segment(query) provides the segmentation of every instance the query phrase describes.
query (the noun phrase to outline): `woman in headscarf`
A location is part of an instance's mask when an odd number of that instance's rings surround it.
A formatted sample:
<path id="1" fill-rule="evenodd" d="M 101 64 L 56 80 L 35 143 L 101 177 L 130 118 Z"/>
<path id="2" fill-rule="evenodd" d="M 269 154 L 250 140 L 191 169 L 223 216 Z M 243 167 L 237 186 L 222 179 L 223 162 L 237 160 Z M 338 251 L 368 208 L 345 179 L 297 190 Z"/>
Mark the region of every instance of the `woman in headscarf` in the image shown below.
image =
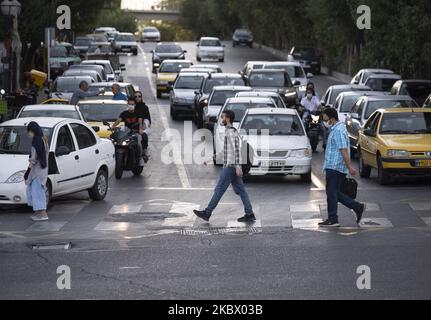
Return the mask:
<path id="1" fill-rule="evenodd" d="M 28 135 L 32 142 L 31 152 L 29 162 L 29 171 L 27 179 L 26 177 L 27 193 L 27 201 L 29 206 L 33 207 L 34 215 L 30 218 L 34 221 L 48 221 L 46 192 L 45 191 L 48 175 L 48 144 L 41 128 L 36 122 L 30 122 L 27 128 Z"/>

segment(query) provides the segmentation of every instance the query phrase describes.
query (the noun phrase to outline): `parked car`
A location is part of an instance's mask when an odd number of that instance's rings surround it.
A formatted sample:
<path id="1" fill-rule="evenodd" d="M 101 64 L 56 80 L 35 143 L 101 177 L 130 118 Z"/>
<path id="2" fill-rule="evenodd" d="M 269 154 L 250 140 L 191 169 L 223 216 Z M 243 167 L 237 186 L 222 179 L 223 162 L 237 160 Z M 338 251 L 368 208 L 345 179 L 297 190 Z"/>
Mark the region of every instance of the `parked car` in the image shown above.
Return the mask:
<path id="1" fill-rule="evenodd" d="M 381 75 L 386 74 L 393 74 L 395 73 L 391 70 L 385 69 L 376 69 L 369 68 L 367 69 L 363 69 L 358 72 L 352 79 L 351 84 L 362 85 L 364 85 L 369 76 L 373 74 Z"/>
<path id="2" fill-rule="evenodd" d="M 165 60 L 185 60 L 185 54 L 188 52 L 182 48 L 179 44 L 175 43 L 159 43 L 154 50 L 151 51 L 152 55 L 153 72 L 155 72 Z"/>
<path id="3" fill-rule="evenodd" d="M 400 75 L 392 74 L 371 74 L 365 82 L 365 85 L 369 87 L 374 91 L 385 92 L 389 93 L 394 85 L 398 80 L 402 80 Z"/>
<path id="4" fill-rule="evenodd" d="M 82 81 L 86 81 L 89 84 L 94 83 L 94 79 L 90 76 L 72 76 L 68 77 L 58 77 L 54 82 L 51 89 L 46 89 L 45 92 L 48 96 L 48 98 L 57 98 L 64 99 L 70 101 L 74 93 L 79 89 L 79 85 Z"/>
<path id="5" fill-rule="evenodd" d="M 62 43 L 58 43 L 53 47 L 50 48 L 50 60 L 49 62 L 51 74 L 51 79 L 54 80 L 59 76 L 61 76 L 71 65 L 80 63 L 81 61 L 80 54 L 74 49 L 72 44 L 68 43 Z"/>
<path id="6" fill-rule="evenodd" d="M 304 182 L 311 182 L 312 162 L 312 150 L 303 123 L 295 110 L 282 108 L 280 109 L 259 109 L 249 109 L 238 128 L 241 133 L 243 138 L 251 147 L 254 155 L 251 169 L 249 175 L 299 175 Z M 268 136 L 262 139 L 262 130 L 267 130 Z"/>
<path id="7" fill-rule="evenodd" d="M 76 51 L 79 52 L 80 56 L 83 57 L 87 54 L 93 40 L 92 38 L 88 37 L 76 37 L 75 41 L 73 46 Z"/>
<path id="8" fill-rule="evenodd" d="M 122 72 L 120 70 L 116 71 L 114 69 L 110 61 L 111 60 L 84 60 L 86 61 L 82 61 L 82 65 L 91 65 L 102 66 L 106 75 L 107 81 L 117 81 L 119 80 L 119 76 Z"/>
<path id="9" fill-rule="evenodd" d="M 253 48 L 254 37 L 251 31 L 246 29 L 237 29 L 234 33 L 232 38 L 233 46 L 234 47 L 242 45 L 250 46 L 248 47 Z"/>
<path id="10" fill-rule="evenodd" d="M 402 108 L 417 108 L 418 106 L 412 98 L 408 96 L 397 96 L 384 95 L 380 96 L 366 96 L 362 97 L 356 102 L 348 116 L 347 115 L 345 122 L 353 152 L 357 147 L 359 138 L 359 132 L 372 114 L 379 109 Z"/>
<path id="11" fill-rule="evenodd" d="M 204 106 L 203 111 L 203 126 L 208 129 L 213 130 L 215 125 L 217 122 L 220 111 L 228 99 L 235 97 L 237 93 L 245 91 L 252 91 L 251 87 L 247 86 L 215 86 L 209 96 L 207 106 Z"/>
<path id="12" fill-rule="evenodd" d="M 425 102 L 427 98 L 431 95 L 431 80 L 400 80 L 395 83 L 391 90 L 391 95 L 407 95 L 413 98 L 419 106 L 422 106 Z"/>
<path id="13" fill-rule="evenodd" d="M 195 102 L 195 121 L 198 127 L 201 128 L 204 126 L 204 120 L 203 118 L 204 114 L 203 109 L 208 106 L 208 99 L 214 87 L 223 86 L 245 86 L 244 80 L 239 74 L 211 73 L 204 81 L 200 89 L 196 91 Z"/>
<path id="14" fill-rule="evenodd" d="M 315 74 L 321 74 L 321 56 L 315 48 L 309 47 L 293 47 L 290 52 L 288 56 L 288 61 L 293 62 L 299 62 L 306 72 L 311 72 Z"/>
<path id="15" fill-rule="evenodd" d="M 196 59 L 200 62 L 204 59 L 214 59 L 220 62 L 224 62 L 225 56 L 225 45 L 222 44 L 219 38 L 211 37 L 202 37 L 199 42 L 197 46 L 197 55 Z"/>
<path id="16" fill-rule="evenodd" d="M 288 106 L 295 106 L 298 102 L 299 98 L 298 89 L 294 87 L 289 75 L 286 71 L 278 69 L 262 69 L 258 70 L 251 70 L 250 75 L 245 77 L 246 81 L 246 84 L 253 88 L 254 90 L 271 91 L 276 92 L 282 95 L 285 101 Z"/>
<path id="17" fill-rule="evenodd" d="M 98 82 L 102 82 L 102 79 L 100 75 L 97 71 L 88 69 L 69 69 L 71 70 L 66 70 L 63 75 L 64 76 L 90 76 L 96 83 Z"/>
<path id="18" fill-rule="evenodd" d="M 60 118 L 73 119 L 77 120 L 86 121 L 78 106 L 59 104 L 57 105 L 51 104 L 52 105 L 44 104 L 41 105 L 30 105 L 22 107 L 20 111 L 17 116 L 17 119 L 22 118 Z"/>
<path id="19" fill-rule="evenodd" d="M 137 44 L 135 36 L 131 33 L 119 33 L 115 38 L 112 44 L 114 48 L 114 49 L 117 53 L 121 52 L 122 53 L 133 53 L 133 55 L 137 56 L 138 54 L 138 44 Z"/>
<path id="20" fill-rule="evenodd" d="M 177 77 L 179 73 L 182 69 L 189 68 L 193 63 L 189 60 L 165 60 L 160 66 L 158 70 L 156 78 L 156 82 L 157 98 L 161 98 L 163 93 L 170 93 Z"/>
<path id="21" fill-rule="evenodd" d="M 141 42 L 160 42 L 161 40 L 161 34 L 159 30 L 155 27 L 145 27 L 141 35 Z"/>
<path id="22" fill-rule="evenodd" d="M 195 91 L 200 88 L 204 80 L 208 75 L 200 73 L 189 73 L 187 74 L 180 74 L 177 78 L 171 92 L 170 99 L 170 115 L 173 120 L 177 120 L 179 115 L 194 115 L 195 97 Z"/>
<path id="23" fill-rule="evenodd" d="M 120 87 L 120 91 L 130 98 L 134 98 L 136 90 L 134 86 L 130 83 L 126 83 L 122 82 L 118 83 L 114 82 L 101 82 L 99 83 L 94 83 L 89 86 L 89 91 L 92 92 L 99 92 L 103 89 L 107 92 L 112 92 L 112 86 L 117 83 Z"/>
<path id="24" fill-rule="evenodd" d="M 38 122 L 49 141 L 49 174 L 46 189 L 47 200 L 57 197 L 87 190 L 91 199 L 97 201 L 103 200 L 108 192 L 109 180 L 115 170 L 115 152 L 113 144 L 109 141 L 100 139 L 87 124 L 79 120 L 50 118 L 39 118 Z M 2 123 L 0 127 L 0 165 L 2 169 L 0 173 L 0 205 L 23 205 L 27 204 L 26 193 L 26 186 L 24 180 L 25 169 L 28 165 L 28 157 L 31 147 L 31 142 L 27 136 L 27 130 L 28 118 L 22 118 Z"/>
<path id="25" fill-rule="evenodd" d="M 358 148 L 360 161 L 359 170 L 361 177 L 369 179 L 372 169 L 377 169 L 378 175 L 378 182 L 382 185 L 390 184 L 394 176 L 404 175 L 413 176 L 421 175 L 431 176 L 431 110 L 421 108 L 413 109 L 410 108 L 406 109 L 401 108 L 399 109 L 380 109 L 375 112 L 360 131 Z"/>
<path id="26" fill-rule="evenodd" d="M 125 101 L 101 100 L 94 99 L 96 100 L 84 100 L 79 102 L 78 106 L 87 122 L 97 133 L 100 138 L 109 138 L 112 133 L 109 129 L 110 128 L 103 123 L 107 122 L 111 125 L 119 118 L 120 114 L 128 109 L 127 102 Z"/>
<path id="27" fill-rule="evenodd" d="M 338 85 L 330 86 L 327 90 L 324 96 L 321 101 L 322 106 L 334 106 L 335 103 L 337 98 L 341 93 L 351 91 L 372 91 L 372 89 L 366 86 L 362 85 L 348 84 L 350 85 Z"/>
<path id="28" fill-rule="evenodd" d="M 235 120 L 232 125 L 237 129 L 238 129 L 247 111 L 251 109 L 258 109 L 277 108 L 275 102 L 270 98 L 237 98 L 229 98 L 219 112 L 217 116 L 217 120 L 214 129 L 214 164 L 219 165 L 223 164 L 223 155 L 225 136 L 225 128 L 220 119 L 221 114 L 225 111 L 229 110 L 235 112 Z"/>
<path id="29" fill-rule="evenodd" d="M 338 95 L 334 107 L 338 112 L 340 122 L 344 123 L 346 118 L 350 113 L 353 107 L 360 98 L 364 96 L 376 96 L 383 95 L 379 92 L 371 91 L 348 91 L 342 93 Z"/>
<path id="30" fill-rule="evenodd" d="M 236 97 L 259 97 L 272 98 L 276 104 L 278 108 L 286 108 L 285 102 L 284 101 L 280 94 L 274 92 L 260 91 L 244 91 L 236 94 Z"/>

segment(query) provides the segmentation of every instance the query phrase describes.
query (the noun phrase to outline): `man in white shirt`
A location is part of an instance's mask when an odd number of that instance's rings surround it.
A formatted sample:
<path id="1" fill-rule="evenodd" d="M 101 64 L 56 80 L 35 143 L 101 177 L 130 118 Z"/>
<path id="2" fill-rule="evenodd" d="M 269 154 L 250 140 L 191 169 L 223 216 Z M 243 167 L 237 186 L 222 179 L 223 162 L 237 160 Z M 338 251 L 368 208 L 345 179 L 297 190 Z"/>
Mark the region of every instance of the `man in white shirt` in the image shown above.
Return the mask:
<path id="1" fill-rule="evenodd" d="M 320 102 L 311 89 L 307 89 L 306 95 L 301 101 L 301 105 L 307 110 L 307 114 L 303 116 L 307 116 L 309 112 L 310 113 L 318 110 L 320 106 Z"/>

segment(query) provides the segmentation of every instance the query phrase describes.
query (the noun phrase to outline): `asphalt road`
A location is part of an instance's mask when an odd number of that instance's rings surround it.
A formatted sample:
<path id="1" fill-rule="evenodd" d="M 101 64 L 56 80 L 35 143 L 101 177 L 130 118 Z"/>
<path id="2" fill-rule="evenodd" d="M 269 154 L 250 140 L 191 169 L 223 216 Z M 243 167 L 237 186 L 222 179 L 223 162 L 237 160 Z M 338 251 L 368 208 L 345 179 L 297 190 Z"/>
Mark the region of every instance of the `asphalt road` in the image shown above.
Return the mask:
<path id="1" fill-rule="evenodd" d="M 151 50 L 155 44 L 145 44 L 137 57 L 127 56 L 121 57 L 127 68 L 124 78 L 140 87 L 151 110 L 154 124 L 150 142 L 151 160 L 142 177 L 136 178 L 127 173 L 121 181 L 112 180 L 108 196 L 102 203 L 91 203 L 84 193 L 56 200 L 50 212 L 51 222 L 34 224 L 29 219 L 29 213 L 22 209 L 0 209 L 0 299 L 312 299 L 431 299 L 431 218 L 430 181 L 400 181 L 388 187 L 379 187 L 374 173 L 370 180 L 359 179 L 359 199 L 369 204 L 362 227 L 356 227 L 353 215 L 346 209 L 340 208 L 342 229 L 330 231 L 316 229 L 317 222 L 325 216 L 325 194 L 322 170 L 323 155 L 321 149 L 313 158 L 313 184 L 302 183 L 298 178 L 263 177 L 250 179 L 246 184 L 258 218 L 256 225 L 246 226 L 234 222 L 243 214 L 240 201 L 232 191 L 227 193 L 210 224 L 197 221 L 191 213 L 194 208 L 204 208 L 211 196 L 220 168 L 195 164 L 162 164 L 161 155 L 167 144 L 161 137 L 180 135 L 173 143 L 187 159 L 200 142 L 184 146 L 183 139 L 196 129 L 188 120 L 173 122 L 169 116 L 169 99 L 155 99 L 154 77 L 151 73 Z M 238 72 L 248 60 L 275 60 L 262 50 L 227 46 L 226 61 L 222 66 L 225 72 Z M 56 269 L 62 265 L 69 266 L 71 271 L 71 290 L 58 290 Z M 368 266 L 371 271 L 371 290 L 358 290 L 357 283 L 359 266 Z M 315 81 L 320 97 L 329 85 L 338 83 L 334 78 L 316 75 Z M 183 43 L 190 59 L 195 60 L 195 43 Z M 71 244 L 66 250 L 63 244 Z"/>

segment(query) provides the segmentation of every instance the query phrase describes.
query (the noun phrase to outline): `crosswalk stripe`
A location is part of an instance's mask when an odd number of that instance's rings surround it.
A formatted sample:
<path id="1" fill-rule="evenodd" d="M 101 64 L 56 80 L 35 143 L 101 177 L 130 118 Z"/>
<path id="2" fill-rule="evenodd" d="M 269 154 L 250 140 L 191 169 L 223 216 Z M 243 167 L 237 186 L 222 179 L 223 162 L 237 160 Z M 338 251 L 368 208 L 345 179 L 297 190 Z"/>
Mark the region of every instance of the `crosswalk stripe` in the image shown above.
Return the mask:
<path id="1" fill-rule="evenodd" d="M 198 210 L 200 207 L 200 205 L 193 203 L 177 202 L 173 204 L 169 213 L 172 214 L 179 214 L 183 216 L 179 217 L 168 218 L 164 220 L 163 225 L 165 227 L 192 227 L 197 217 L 194 215 L 193 210 Z"/>

